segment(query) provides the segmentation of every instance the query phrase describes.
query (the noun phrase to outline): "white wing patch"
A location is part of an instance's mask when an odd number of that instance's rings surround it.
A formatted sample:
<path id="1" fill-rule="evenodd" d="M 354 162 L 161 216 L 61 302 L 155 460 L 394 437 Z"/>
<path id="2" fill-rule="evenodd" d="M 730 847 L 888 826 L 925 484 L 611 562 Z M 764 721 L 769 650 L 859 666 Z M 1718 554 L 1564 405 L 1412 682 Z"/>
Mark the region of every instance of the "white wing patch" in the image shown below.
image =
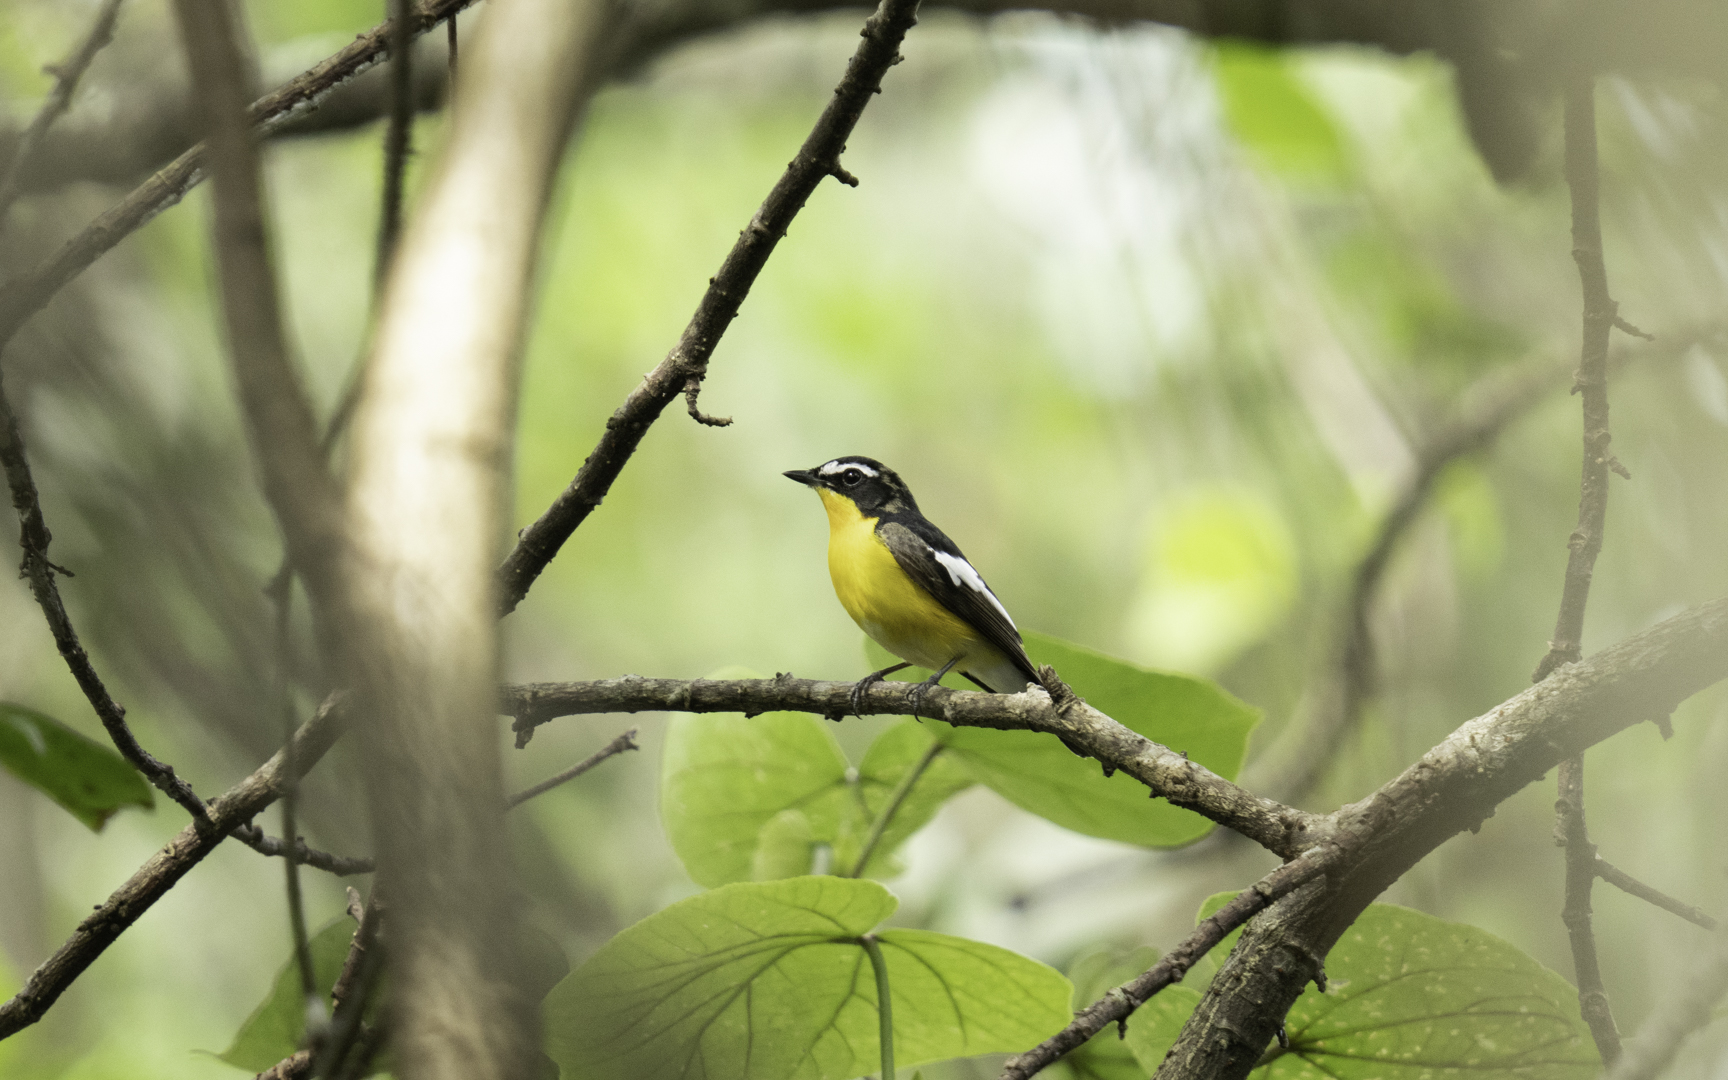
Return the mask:
<path id="1" fill-rule="evenodd" d="M 946 569 L 953 585 L 957 587 L 964 586 L 982 595 L 1017 632 L 1017 627 L 1011 617 L 971 564 L 962 557 L 952 555 L 932 548 L 931 552 L 936 560 Z"/>
<path id="2" fill-rule="evenodd" d="M 816 470 L 819 475 L 829 476 L 841 473 L 848 469 L 855 469 L 866 476 L 874 478 L 880 475 L 878 471 L 866 465 L 856 462 L 845 462 L 837 459 L 824 464 Z"/>

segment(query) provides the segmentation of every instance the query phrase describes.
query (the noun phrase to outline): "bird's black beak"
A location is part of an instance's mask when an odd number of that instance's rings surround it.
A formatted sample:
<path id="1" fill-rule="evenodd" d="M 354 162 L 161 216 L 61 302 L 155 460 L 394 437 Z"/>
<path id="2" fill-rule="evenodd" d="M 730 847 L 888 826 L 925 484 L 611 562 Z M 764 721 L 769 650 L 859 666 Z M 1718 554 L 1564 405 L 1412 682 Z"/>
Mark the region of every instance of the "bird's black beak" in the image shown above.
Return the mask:
<path id="1" fill-rule="evenodd" d="M 790 479 L 807 486 L 816 487 L 819 483 L 815 474 L 808 470 L 791 470 L 782 474 Z"/>

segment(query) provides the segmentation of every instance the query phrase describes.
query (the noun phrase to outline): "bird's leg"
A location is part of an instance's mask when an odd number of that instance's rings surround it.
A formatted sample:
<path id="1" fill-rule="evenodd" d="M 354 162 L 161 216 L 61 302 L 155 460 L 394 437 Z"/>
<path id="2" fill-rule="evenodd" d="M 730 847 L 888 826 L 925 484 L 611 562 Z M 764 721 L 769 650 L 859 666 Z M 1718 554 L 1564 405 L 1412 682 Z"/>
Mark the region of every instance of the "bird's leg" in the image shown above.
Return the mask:
<path id="1" fill-rule="evenodd" d="M 887 675 L 911 666 L 909 662 L 902 662 L 871 673 L 860 680 L 853 686 L 850 692 L 849 699 L 854 715 L 861 717 L 862 698 L 864 694 L 872 684 L 882 679 Z"/>
<path id="2" fill-rule="evenodd" d="M 916 714 L 921 706 L 924 695 L 933 687 L 937 686 L 942 678 L 962 659 L 958 656 L 951 660 L 932 676 L 911 689 L 908 700 L 912 713 Z"/>

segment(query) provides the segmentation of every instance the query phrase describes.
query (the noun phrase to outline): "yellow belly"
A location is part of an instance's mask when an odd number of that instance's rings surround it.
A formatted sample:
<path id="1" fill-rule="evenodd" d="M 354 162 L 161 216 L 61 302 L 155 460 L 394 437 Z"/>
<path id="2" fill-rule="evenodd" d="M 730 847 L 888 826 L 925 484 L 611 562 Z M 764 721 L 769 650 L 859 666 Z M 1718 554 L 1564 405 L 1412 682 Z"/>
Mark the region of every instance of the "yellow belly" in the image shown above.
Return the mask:
<path id="1" fill-rule="evenodd" d="M 819 490 L 830 521 L 829 567 L 835 591 L 843 607 L 865 633 L 894 655 L 926 669 L 937 670 L 959 657 L 959 670 L 997 663 L 1002 655 L 906 574 L 875 532 L 876 518 L 864 518 L 852 501 L 827 490 Z"/>

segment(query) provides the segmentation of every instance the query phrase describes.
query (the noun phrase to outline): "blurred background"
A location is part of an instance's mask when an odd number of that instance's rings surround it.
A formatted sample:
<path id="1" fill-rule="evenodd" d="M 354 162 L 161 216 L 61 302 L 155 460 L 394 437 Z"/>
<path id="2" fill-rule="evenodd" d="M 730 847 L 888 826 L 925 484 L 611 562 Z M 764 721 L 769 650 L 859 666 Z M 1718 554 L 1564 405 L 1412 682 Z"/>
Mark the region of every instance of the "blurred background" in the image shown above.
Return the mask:
<path id="1" fill-rule="evenodd" d="M 1359 48 L 1272 50 L 1150 26 L 1110 29 L 1034 12 L 981 20 L 928 10 L 845 156 L 861 187 L 822 186 L 776 253 L 716 355 L 702 406 L 737 423 L 713 430 L 668 410 L 608 498 L 505 624 L 513 680 L 703 675 L 727 665 L 847 680 L 866 672 L 860 635 L 831 595 L 818 502 L 779 473 L 855 452 L 889 462 L 987 577 L 1021 623 L 1148 666 L 1208 675 L 1264 711 L 1257 750 L 1322 705 L 1356 568 L 1441 430 L 1513 373 L 1551 368 L 1489 449 L 1447 463 L 1395 551 L 1368 611 L 1379 688 L 1303 804 L 1321 811 L 1366 795 L 1460 723 L 1523 689 L 1552 629 L 1578 493 L 1578 402 L 1566 394 L 1580 320 L 1554 99 L 1534 96 L 1532 162 L 1518 182 L 1498 184 L 1474 147 L 1447 63 Z M 23 420 L 74 619 L 143 742 L 211 795 L 273 751 L 271 578 L 281 549 L 255 485 L 219 345 L 202 188 L 102 259 L 20 335 L 3 358 L 6 387 Z M 674 47 L 599 94 L 570 150 L 550 222 L 521 408 L 516 520 L 526 525 L 568 481 L 614 407 L 676 339 L 707 280 L 827 99 L 856 38 L 859 12 L 761 21 Z M 1660 340 L 1617 342 L 1613 447 L 1635 479 L 1616 483 L 1587 622 L 1586 653 L 1728 589 L 1728 355 L 1712 347 L 1728 318 L 1728 101 L 1702 79 L 1604 77 L 1598 87 L 1607 265 L 1622 314 Z M 6 1077 L 236 1077 L 216 1059 L 289 952 L 280 864 L 226 843 L 103 956 L 42 1023 L 0 1045 Z M 1221 837 L 1158 854 L 1070 835 L 976 788 L 955 800 L 907 850 L 898 921 L 1001 943 L 1061 967 L 1092 951 L 1178 942 L 1204 896 L 1257 878 L 1268 857 Z M 550 775 L 637 723 L 645 748 L 527 805 L 514 824 L 535 918 L 577 962 L 620 928 L 693 891 L 656 819 L 660 716 L 561 719 L 507 759 L 514 788 Z M 365 345 L 380 178 L 380 127 L 361 124 L 276 139 L 267 157 L 280 267 L 299 358 L 327 414 Z M 1589 756 L 1589 822 L 1604 857 L 1657 887 L 1727 916 L 1728 696 L 1718 687 L 1681 708 L 1672 741 L 1641 724 Z M 135 0 L 60 130 L 67 135 L 0 235 L 4 275 L 27 269 L 177 149 L 178 48 L 165 2 Z M 120 814 L 99 835 L 0 773 L 0 988 L 8 991 L 184 821 L 176 807 Z M 1385 898 L 1490 929 L 1570 978 L 1549 779 L 1422 863 Z M 1702 932 L 1600 884 L 1594 901 L 1606 980 L 1623 1031 L 1635 1030 Z M 0 573 L 0 695 L 102 737 L 23 585 Z M 0 10 L 0 94 L 15 132 L 96 8 L 86 0 L 13 0 Z M 286 78 L 380 18 L 375 0 L 248 4 L 265 72 Z M 304 824 L 315 845 L 356 855 L 368 845 L 353 769 L 339 748 L 308 781 Z M 1720 1024 L 1688 1050 L 1676 1076 L 1721 1075 Z M 342 881 L 306 873 L 313 924 L 342 913 Z M 307 707 L 326 689 L 302 625 L 295 667 Z M 888 721 L 852 719 L 834 730 L 856 755 Z M 421 164 L 436 150 L 443 120 L 431 107 L 415 131 Z M 994 1075 L 985 1063 L 950 1067 L 948 1076 Z M 19 557 L 8 525 L 0 563 Z"/>

